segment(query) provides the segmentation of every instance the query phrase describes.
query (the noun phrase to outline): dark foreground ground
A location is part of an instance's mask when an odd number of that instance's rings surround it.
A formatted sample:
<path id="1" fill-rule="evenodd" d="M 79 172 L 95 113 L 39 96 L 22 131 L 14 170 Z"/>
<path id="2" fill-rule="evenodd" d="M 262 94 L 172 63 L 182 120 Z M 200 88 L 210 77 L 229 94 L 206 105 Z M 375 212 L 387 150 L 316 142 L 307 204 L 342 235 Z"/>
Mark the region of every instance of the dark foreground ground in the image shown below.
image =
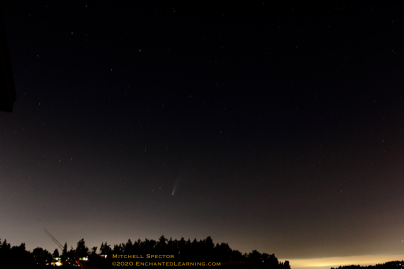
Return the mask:
<path id="1" fill-rule="evenodd" d="M 258 267 L 260 266 L 249 264 L 250 265 L 242 264 L 227 264 L 225 263 L 220 266 L 203 266 L 205 267 L 197 266 L 189 266 L 191 267 L 183 266 L 174 266 L 176 267 L 164 266 L 158 267 L 146 266 L 142 267 L 130 266 L 124 267 L 127 268 L 222 268 L 220 267 L 229 268 L 255 268 L 257 269 L 262 267 Z M 76 268 L 80 268 L 81 267 L 69 266 L 63 266 L 59 267 L 55 266 L 35 266 L 27 267 L 9 266 L 11 267 L 4 266 L 0 266 L 0 268 L 4 269 L 9 268 L 33 269 L 49 269 L 64 268 L 68 268 L 72 269 Z M 95 267 L 91 267 L 88 269 L 103 269 L 116 268 L 116 265 L 115 267 L 111 265 L 111 266 Z"/>

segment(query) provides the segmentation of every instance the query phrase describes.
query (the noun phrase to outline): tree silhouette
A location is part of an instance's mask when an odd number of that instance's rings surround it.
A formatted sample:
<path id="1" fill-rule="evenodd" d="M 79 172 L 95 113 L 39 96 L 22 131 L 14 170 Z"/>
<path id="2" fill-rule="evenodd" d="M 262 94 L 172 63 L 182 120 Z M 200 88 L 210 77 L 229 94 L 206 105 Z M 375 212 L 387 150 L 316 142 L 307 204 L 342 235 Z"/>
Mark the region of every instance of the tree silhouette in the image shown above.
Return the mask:
<path id="1" fill-rule="evenodd" d="M 204 258 L 204 260 L 209 261 L 207 260 L 211 260 L 214 256 L 214 244 L 212 239 L 209 235 L 205 240 L 202 241 L 200 245 L 201 246 L 200 250 L 202 254 L 203 252 Z"/>
<path id="2" fill-rule="evenodd" d="M 86 248 L 85 242 L 83 237 L 77 244 L 76 251 L 76 252 L 79 258 L 80 257 L 84 257 L 88 256 L 89 252 L 88 254 L 89 250 L 87 246 Z"/>
<path id="3" fill-rule="evenodd" d="M 129 238 L 127 242 L 125 245 L 124 253 L 127 254 L 133 253 L 133 249 L 134 247 L 132 242 Z"/>
<path id="4" fill-rule="evenodd" d="M 2 246 L 1 244 L 1 249 L 4 251 L 10 250 L 11 248 L 10 244 L 8 244 L 6 239 L 4 239 Z"/>
<path id="5" fill-rule="evenodd" d="M 106 244 L 102 243 L 100 249 L 102 255 L 110 255 L 112 251 L 110 247 L 111 246 L 107 244 L 107 242 L 104 243 Z"/>
<path id="6" fill-rule="evenodd" d="M 217 243 L 214 249 L 214 260 L 219 261 L 231 261 L 231 255 L 232 251 L 228 244 L 222 242 L 220 245 Z"/>
<path id="7" fill-rule="evenodd" d="M 5 239 L 2 244 L 0 239 L 0 267 L 3 268 L 5 264 L 9 268 L 31 268 L 35 265 L 35 261 L 32 254 L 26 250 L 25 243 L 21 243 L 20 246 L 15 246 L 11 247 Z M 18 261 L 18 263 L 15 262 Z"/>
<path id="8" fill-rule="evenodd" d="M 65 243 L 63 247 L 61 258 L 62 263 L 64 263 L 67 259 L 68 255 L 67 257 L 68 250 L 67 252 L 67 243 Z"/>
<path id="9" fill-rule="evenodd" d="M 263 261 L 261 255 L 261 253 L 256 250 L 253 250 L 252 252 L 248 254 L 248 260 L 255 262 L 261 262 Z"/>
<path id="10" fill-rule="evenodd" d="M 154 245 L 155 247 L 156 241 L 154 240 L 149 240 L 146 238 L 144 239 L 146 240 L 141 243 L 141 253 L 145 255 L 149 253 L 152 253 L 154 249 Z"/>
<path id="11" fill-rule="evenodd" d="M 174 255 L 178 255 L 178 241 L 176 240 L 173 241 L 171 237 L 170 238 L 167 243 L 167 253 L 170 254 Z"/>
<path id="12" fill-rule="evenodd" d="M 52 255 L 54 257 L 59 257 L 59 252 L 57 248 L 56 247 Z"/>
<path id="13" fill-rule="evenodd" d="M 266 254 L 264 260 L 263 258 L 264 264 L 265 267 L 266 265 L 266 268 L 282 268 L 282 265 L 280 265 L 278 260 L 275 256 L 275 254 L 269 254 L 271 255 Z"/>
<path id="14" fill-rule="evenodd" d="M 157 252 L 162 253 L 166 252 L 167 248 L 167 240 L 168 242 L 167 238 L 164 237 L 164 235 L 162 235 L 157 242 L 156 247 Z"/>
<path id="15" fill-rule="evenodd" d="M 124 250 L 124 248 L 123 244 L 115 244 L 114 246 L 113 253 L 115 254 L 119 254 L 119 255 L 123 254 Z"/>
<path id="16" fill-rule="evenodd" d="M 77 255 L 77 251 L 71 247 L 71 248 L 67 253 L 67 258 L 71 261 L 69 262 L 74 263 L 73 261 L 74 261 L 78 258 Z"/>
<path id="17" fill-rule="evenodd" d="M 45 249 L 45 250 L 40 247 L 38 247 L 34 249 L 32 253 L 34 259 L 37 264 L 42 265 L 50 264 L 52 262 L 53 258 L 51 254 Z"/>
<path id="18" fill-rule="evenodd" d="M 236 250 L 232 250 L 230 258 L 231 261 L 240 261 L 245 260 L 245 257 L 244 256 L 240 251 Z"/>

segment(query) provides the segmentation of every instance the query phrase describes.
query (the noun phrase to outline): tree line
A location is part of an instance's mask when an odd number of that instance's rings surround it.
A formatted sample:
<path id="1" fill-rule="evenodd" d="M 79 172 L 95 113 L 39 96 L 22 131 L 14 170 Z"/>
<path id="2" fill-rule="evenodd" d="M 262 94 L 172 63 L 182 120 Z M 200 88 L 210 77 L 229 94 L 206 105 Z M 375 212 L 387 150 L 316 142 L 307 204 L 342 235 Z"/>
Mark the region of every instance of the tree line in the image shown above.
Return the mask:
<path id="1" fill-rule="evenodd" d="M 73 265 L 75 260 L 81 257 L 88 257 L 89 260 L 99 264 L 103 263 L 110 264 L 113 255 L 136 255 L 146 257 L 147 254 L 158 255 L 174 255 L 176 261 L 187 261 L 210 262 L 215 261 L 233 263 L 242 262 L 259 264 L 260 268 L 289 269 L 291 268 L 288 261 L 280 262 L 274 254 L 261 253 L 256 250 L 242 254 L 240 251 L 231 249 L 227 243 L 215 244 L 210 236 L 202 240 L 185 240 L 183 237 L 179 240 L 168 239 L 163 234 L 157 241 L 152 239 L 139 240 L 132 242 L 130 239 L 125 243 L 110 245 L 106 242 L 102 242 L 99 250 L 97 253 L 97 247 L 92 247 L 91 250 L 86 246 L 84 238 L 79 241 L 75 248 L 68 249 L 66 242 L 60 254 L 57 248 L 51 253 L 45 249 L 38 247 L 31 252 L 26 250 L 24 242 L 19 246 L 15 246 L 11 247 L 7 240 L 0 242 L 0 260 L 3 261 L 12 259 L 20 261 L 24 261 L 24 265 L 28 266 L 37 264 L 42 265 L 50 264 L 56 258 L 60 258 L 64 265 Z"/>

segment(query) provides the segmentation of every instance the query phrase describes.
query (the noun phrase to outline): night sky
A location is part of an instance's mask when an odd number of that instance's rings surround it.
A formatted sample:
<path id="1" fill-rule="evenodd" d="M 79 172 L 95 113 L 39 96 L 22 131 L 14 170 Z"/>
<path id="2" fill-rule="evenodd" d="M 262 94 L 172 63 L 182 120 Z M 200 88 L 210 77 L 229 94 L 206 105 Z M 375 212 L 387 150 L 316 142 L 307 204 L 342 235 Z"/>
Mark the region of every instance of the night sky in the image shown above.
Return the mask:
<path id="1" fill-rule="evenodd" d="M 145 238 L 157 240 L 161 235 L 175 239 L 204 239 L 210 235 L 215 243 L 224 242 L 244 253 L 254 250 L 276 255 L 280 261 L 289 260 L 292 267 L 322 265 L 318 260 L 340 259 L 338 265 L 355 257 L 363 262 L 378 258 L 382 262 L 404 258 L 404 19 L 400 8 L 383 4 L 376 5 L 363 2 L 332 4 L 291 4 L 284 1 L 207 3 L 190 1 L 186 4 L 156 3 L 149 1 L 5 1 L 2 5 L 17 96 L 12 113 L 0 112 L 0 238 L 16 246 L 25 241 L 28 251 L 40 246 L 52 252 L 57 247 L 43 230 L 48 229 L 58 241 L 74 247 L 82 237 L 88 247 L 99 246 L 106 241 L 111 245 Z"/>

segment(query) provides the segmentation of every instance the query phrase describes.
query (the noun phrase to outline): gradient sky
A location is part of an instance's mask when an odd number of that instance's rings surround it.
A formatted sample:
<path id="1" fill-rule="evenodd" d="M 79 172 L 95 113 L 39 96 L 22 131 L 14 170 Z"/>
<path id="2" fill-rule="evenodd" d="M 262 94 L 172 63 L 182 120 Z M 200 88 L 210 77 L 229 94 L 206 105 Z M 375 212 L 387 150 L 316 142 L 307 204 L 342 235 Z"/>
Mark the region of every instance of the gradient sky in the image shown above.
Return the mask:
<path id="1" fill-rule="evenodd" d="M 3 1 L 3 11 L 17 95 L 13 113 L 0 112 L 0 237 L 15 245 L 25 242 L 28 250 L 39 246 L 52 251 L 57 247 L 44 231 L 45 227 L 63 244 L 74 247 L 82 237 L 90 248 L 106 241 L 112 245 L 140 238 L 157 239 L 162 235 L 175 239 L 212 237 L 215 243 L 228 242 L 231 248 L 250 253 L 253 249 L 275 255 L 281 260 L 306 260 L 358 257 L 404 257 L 404 23 L 401 10 L 394 6 L 361 4 L 324 4 L 317 6 L 279 2 L 175 4 L 166 3 L 102 1 Z"/>

